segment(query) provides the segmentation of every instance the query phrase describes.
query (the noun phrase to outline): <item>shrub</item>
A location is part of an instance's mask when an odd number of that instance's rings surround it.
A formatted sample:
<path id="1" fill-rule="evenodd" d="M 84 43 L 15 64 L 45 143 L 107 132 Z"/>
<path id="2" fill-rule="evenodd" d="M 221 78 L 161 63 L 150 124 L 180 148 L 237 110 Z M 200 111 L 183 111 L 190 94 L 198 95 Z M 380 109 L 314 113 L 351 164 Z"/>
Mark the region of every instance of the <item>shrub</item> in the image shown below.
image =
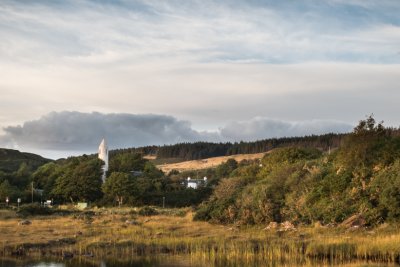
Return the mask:
<path id="1" fill-rule="evenodd" d="M 49 215 L 53 213 L 53 212 L 50 208 L 46 207 L 44 207 L 36 203 L 31 204 L 21 205 L 19 210 L 17 213 L 23 217 L 37 215 Z"/>
<path id="2" fill-rule="evenodd" d="M 139 215 L 144 216 L 150 216 L 157 215 L 159 214 L 157 210 L 151 207 L 146 206 L 146 207 L 141 208 L 138 212 Z"/>

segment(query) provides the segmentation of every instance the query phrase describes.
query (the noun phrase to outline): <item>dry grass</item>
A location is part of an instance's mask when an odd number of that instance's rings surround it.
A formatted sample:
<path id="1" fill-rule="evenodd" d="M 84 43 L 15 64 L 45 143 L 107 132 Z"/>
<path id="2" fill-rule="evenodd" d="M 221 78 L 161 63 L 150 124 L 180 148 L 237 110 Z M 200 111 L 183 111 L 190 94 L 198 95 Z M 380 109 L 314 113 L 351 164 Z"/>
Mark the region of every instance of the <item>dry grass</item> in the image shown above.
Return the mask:
<path id="1" fill-rule="evenodd" d="M 198 160 L 186 161 L 177 163 L 165 164 L 157 165 L 157 167 L 166 173 L 170 172 L 172 170 L 184 171 L 193 170 L 212 168 L 217 166 L 225 162 L 229 159 L 234 159 L 239 162 L 243 160 L 250 160 L 261 159 L 266 153 L 258 153 L 256 154 L 242 154 L 227 156 L 215 157 L 206 159 Z"/>
<path id="2" fill-rule="evenodd" d="M 333 262 L 341 263 L 356 260 L 367 260 L 391 262 L 398 262 L 400 254 L 400 233 L 396 224 L 378 228 L 373 230 L 363 229 L 328 228 L 320 227 L 302 227 L 295 231 L 281 232 L 274 230 L 265 230 L 260 226 L 245 227 L 239 228 L 232 226 L 213 225 L 206 222 L 192 222 L 192 212 L 188 209 L 185 216 L 172 216 L 173 211 L 166 210 L 164 215 L 150 216 L 136 216 L 131 209 L 115 209 L 113 210 L 97 210 L 91 221 L 75 215 L 36 217 L 30 219 L 32 225 L 18 225 L 19 219 L 8 214 L 8 219 L 0 219 L 1 253 L 8 255 L 21 246 L 31 248 L 26 254 L 33 255 L 44 250 L 69 250 L 79 254 L 92 253 L 99 256 L 105 255 L 120 258 L 135 255 L 152 255 L 160 253 L 177 254 L 186 254 L 196 258 L 210 259 L 214 261 L 234 260 L 247 262 L 258 261 L 281 261 L 297 264 L 305 264 L 311 259 L 316 259 L 324 261 L 329 265 Z M 72 244 L 56 243 L 64 238 L 69 238 L 75 242 Z M 183 213 L 174 211 L 175 214 Z"/>

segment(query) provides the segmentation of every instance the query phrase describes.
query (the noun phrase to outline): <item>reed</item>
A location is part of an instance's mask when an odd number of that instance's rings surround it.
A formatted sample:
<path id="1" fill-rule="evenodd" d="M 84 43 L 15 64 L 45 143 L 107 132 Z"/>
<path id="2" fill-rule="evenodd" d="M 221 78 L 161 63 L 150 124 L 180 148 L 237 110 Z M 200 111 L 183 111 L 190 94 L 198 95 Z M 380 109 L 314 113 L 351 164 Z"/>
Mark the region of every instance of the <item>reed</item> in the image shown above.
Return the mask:
<path id="1" fill-rule="evenodd" d="M 3 257 L 12 255 L 21 248 L 25 255 L 37 256 L 60 255 L 64 251 L 69 251 L 77 255 L 90 255 L 99 258 L 130 258 L 134 256 L 163 255 L 187 255 L 195 261 L 205 260 L 228 266 L 230 261 L 246 263 L 262 262 L 304 265 L 313 260 L 328 263 L 347 263 L 356 260 L 367 260 L 391 263 L 400 262 L 400 232 L 397 224 L 386 225 L 373 229 L 356 229 L 311 227 L 305 226 L 293 231 L 281 232 L 274 230 L 264 230 L 262 226 L 242 227 L 215 225 L 204 222 L 194 222 L 192 218 L 193 214 L 189 209 L 163 211 L 158 216 L 138 216 L 133 209 L 99 209 L 90 217 L 71 215 L 64 216 L 56 215 L 28 218 L 33 223 L 29 225 L 18 225 L 19 218 L 8 215 L 7 219 L 0 220 L 0 253 Z"/>

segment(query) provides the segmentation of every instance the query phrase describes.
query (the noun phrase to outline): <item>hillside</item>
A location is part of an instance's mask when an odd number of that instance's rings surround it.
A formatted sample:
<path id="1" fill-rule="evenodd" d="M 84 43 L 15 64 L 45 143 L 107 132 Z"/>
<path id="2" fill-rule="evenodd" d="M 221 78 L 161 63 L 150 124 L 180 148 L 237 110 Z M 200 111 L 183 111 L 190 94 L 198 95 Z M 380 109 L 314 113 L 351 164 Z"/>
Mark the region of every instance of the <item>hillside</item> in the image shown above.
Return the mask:
<path id="1" fill-rule="evenodd" d="M 10 173 L 18 170 L 23 162 L 25 163 L 29 169 L 33 170 L 46 163 L 50 162 L 52 160 L 47 159 L 35 154 L 31 153 L 21 152 L 17 150 L 10 149 L 0 148 L 0 171 L 7 173 Z"/>
<path id="2" fill-rule="evenodd" d="M 227 156 L 214 157 L 205 159 L 179 162 L 180 163 L 162 164 L 156 166 L 164 172 L 164 173 L 168 173 L 172 170 L 176 170 L 180 172 L 183 171 L 197 170 L 217 167 L 219 165 L 225 162 L 229 159 L 233 159 L 240 163 L 243 160 L 257 160 L 262 158 L 266 153 L 258 153 L 254 154 L 242 154 Z"/>
<path id="3" fill-rule="evenodd" d="M 289 147 L 276 149 L 265 155 L 259 164 L 239 166 L 217 184 L 210 198 L 202 204 L 195 217 L 197 219 L 226 224 L 256 224 L 267 225 L 272 222 L 283 222 L 288 221 L 295 224 L 339 224 L 359 227 L 367 225 L 371 226 L 378 225 L 384 222 L 400 222 L 400 139 L 397 129 L 385 128 L 381 123 L 377 124 L 371 116 L 367 120 L 360 121 L 359 125 L 355 127 L 353 132 L 346 137 L 340 147 L 331 153 L 324 153 L 314 148 Z"/>
<path id="4" fill-rule="evenodd" d="M 237 142 L 233 143 L 229 142 L 223 143 L 199 142 L 189 143 L 180 143 L 172 145 L 156 146 L 151 146 L 113 150 L 110 151 L 110 155 L 125 153 L 140 153 L 157 159 L 154 164 L 171 163 L 175 163 L 185 161 L 205 159 L 215 157 L 243 154 L 249 154 L 264 153 L 276 148 L 285 147 L 301 147 L 316 148 L 322 151 L 327 151 L 329 148 L 334 149 L 339 147 L 342 141 L 348 134 L 339 134 L 329 133 L 331 134 L 316 135 L 297 137 L 291 137 L 275 138 L 260 140 L 249 142 Z"/>

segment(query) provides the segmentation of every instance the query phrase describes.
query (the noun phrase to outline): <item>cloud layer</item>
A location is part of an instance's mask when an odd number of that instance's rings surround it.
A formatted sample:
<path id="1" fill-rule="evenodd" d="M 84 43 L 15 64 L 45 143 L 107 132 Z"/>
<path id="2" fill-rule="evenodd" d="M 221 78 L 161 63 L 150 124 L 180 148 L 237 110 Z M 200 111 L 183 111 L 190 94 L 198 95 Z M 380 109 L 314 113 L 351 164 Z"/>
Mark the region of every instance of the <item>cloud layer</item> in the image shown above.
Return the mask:
<path id="1" fill-rule="evenodd" d="M 248 121 L 231 122 L 215 131 L 197 131 L 193 129 L 188 121 L 179 120 L 171 116 L 148 114 L 104 114 L 96 112 L 91 113 L 71 112 L 52 112 L 36 120 L 26 122 L 22 125 L 16 126 L 9 126 L 4 128 L 5 134 L 0 137 L 0 146 L 12 147 L 32 151 L 63 151 L 60 155 L 67 155 L 73 151 L 77 153 L 94 153 L 102 137 L 107 139 L 111 148 L 138 147 L 138 146 L 172 144 L 180 142 L 209 141 L 249 141 L 274 137 L 293 136 L 299 136 L 332 132 L 348 132 L 352 127 L 344 123 L 332 121 L 318 121 L 288 122 L 259 117 Z"/>
<path id="2" fill-rule="evenodd" d="M 293 122 L 270 119 L 268 118 L 258 117 L 248 121 L 230 122 L 224 127 L 220 129 L 220 135 L 223 139 L 231 141 L 252 141 L 262 139 L 278 137 L 283 137 L 302 136 L 314 134 L 335 133 L 342 133 L 349 132 L 353 128 L 349 124 L 337 121 L 317 120 Z"/>

